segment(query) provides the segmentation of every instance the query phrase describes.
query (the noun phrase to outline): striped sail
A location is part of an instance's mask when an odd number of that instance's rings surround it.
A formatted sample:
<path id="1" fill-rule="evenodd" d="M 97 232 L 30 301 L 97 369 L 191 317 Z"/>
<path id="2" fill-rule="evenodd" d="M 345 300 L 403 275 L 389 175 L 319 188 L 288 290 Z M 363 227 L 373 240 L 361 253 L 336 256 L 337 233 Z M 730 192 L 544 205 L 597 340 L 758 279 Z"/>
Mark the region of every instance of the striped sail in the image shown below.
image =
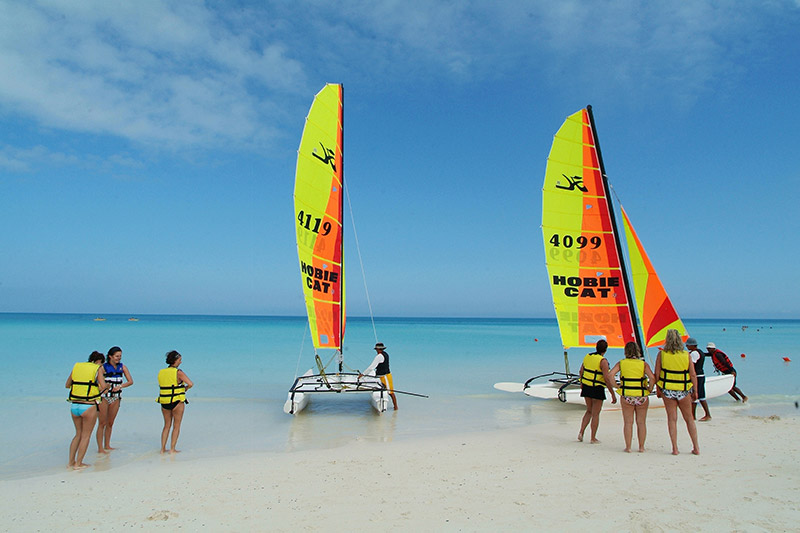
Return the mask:
<path id="1" fill-rule="evenodd" d="M 604 178 L 589 111 L 585 108 L 567 118 L 555 136 L 548 159 L 543 190 L 542 227 L 547 269 L 563 347 L 593 347 L 601 336 L 605 337 L 610 347 L 623 347 L 626 342 L 634 340 L 634 324 L 622 268 L 619 240 L 615 234 L 612 209 Z"/>
<path id="2" fill-rule="evenodd" d="M 303 290 L 313 342 L 316 348 L 333 348 L 341 350 L 345 322 L 342 224 L 343 220 L 343 93 L 341 84 L 327 84 L 315 97 L 307 117 L 298 153 L 294 194 L 295 222 L 299 263 Z"/>
<path id="3" fill-rule="evenodd" d="M 681 334 L 684 341 L 688 338 L 687 332 L 653 267 L 639 239 L 632 226 L 625 210 L 621 208 L 625 231 L 631 276 L 637 307 L 637 313 L 641 323 L 644 343 L 648 347 L 664 344 L 667 329 L 675 329 Z"/>

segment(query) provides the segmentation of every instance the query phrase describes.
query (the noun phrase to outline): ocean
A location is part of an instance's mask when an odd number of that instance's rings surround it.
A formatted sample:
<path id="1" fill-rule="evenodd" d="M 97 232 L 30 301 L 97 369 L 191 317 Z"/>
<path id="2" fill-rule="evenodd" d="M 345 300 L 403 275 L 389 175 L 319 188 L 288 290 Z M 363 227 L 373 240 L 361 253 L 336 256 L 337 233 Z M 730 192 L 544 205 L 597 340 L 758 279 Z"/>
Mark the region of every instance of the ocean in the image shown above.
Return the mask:
<path id="1" fill-rule="evenodd" d="M 85 361 L 93 349 L 104 352 L 118 344 L 135 383 L 125 391 L 111 442 L 118 450 L 99 458 L 93 441 L 85 459 L 96 469 L 109 469 L 125 464 L 160 460 L 158 454 L 162 417 L 154 400 L 158 393 L 156 375 L 170 349 L 183 354 L 182 369 L 193 381 L 178 447 L 180 460 L 263 451 L 280 453 L 313 448 L 335 456 L 336 449 L 358 440 L 385 442 L 517 427 L 555 419 L 577 425 L 582 409 L 493 389 L 494 382 L 517 381 L 563 368 L 563 355 L 555 319 L 481 319 L 385 318 L 375 319 L 348 318 L 344 353 L 345 363 L 350 369 L 363 370 L 372 361 L 376 339 L 387 345 L 396 390 L 427 395 L 428 399 L 398 393 L 399 411 L 378 415 L 372 410 L 366 395 L 328 394 L 316 396 L 306 410 L 297 416 L 284 415 L 282 407 L 294 378 L 312 366 L 315 358 L 304 317 L 105 315 L 0 313 L 0 371 L 4 401 L 0 416 L 0 479 L 27 477 L 63 471 L 73 430 L 64 385 L 74 362 Z M 763 416 L 796 416 L 800 392 L 800 352 L 793 344 L 800 336 L 800 320 L 684 320 L 689 332 L 704 346 L 710 340 L 729 355 L 738 372 L 738 385 L 750 399 L 747 405 L 735 404 L 730 395 L 710 400 L 712 417 L 715 409 L 741 409 L 743 414 Z M 578 370 L 585 350 L 570 350 L 572 372 Z M 622 357 L 621 349 L 609 349 L 608 358 L 612 364 Z M 706 360 L 706 373 L 713 373 L 711 362 Z M 326 363 L 331 354 L 320 354 Z"/>

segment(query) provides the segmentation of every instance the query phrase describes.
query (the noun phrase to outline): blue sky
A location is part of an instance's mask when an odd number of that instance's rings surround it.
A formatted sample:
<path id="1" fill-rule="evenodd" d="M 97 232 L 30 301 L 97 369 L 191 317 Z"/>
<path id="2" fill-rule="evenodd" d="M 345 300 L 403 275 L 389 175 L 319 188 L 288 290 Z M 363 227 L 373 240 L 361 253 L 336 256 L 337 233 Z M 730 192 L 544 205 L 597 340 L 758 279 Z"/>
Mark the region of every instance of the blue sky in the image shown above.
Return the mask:
<path id="1" fill-rule="evenodd" d="M 543 175 L 552 137 L 566 116 L 592 103 L 607 172 L 678 311 L 685 317 L 800 317 L 797 283 L 800 171 L 797 161 L 799 134 L 800 4 L 797 0 L 660 2 L 622 1 L 443 2 L 378 0 L 345 2 L 19 1 L 0 0 L 0 312 L 168 313 L 301 315 L 304 311 L 295 247 L 292 197 L 296 151 L 312 96 L 328 81 L 345 87 L 345 171 L 372 307 L 377 316 L 553 317 L 540 228 Z M 348 246 L 348 310 L 355 315 L 367 314 L 356 250 Z"/>

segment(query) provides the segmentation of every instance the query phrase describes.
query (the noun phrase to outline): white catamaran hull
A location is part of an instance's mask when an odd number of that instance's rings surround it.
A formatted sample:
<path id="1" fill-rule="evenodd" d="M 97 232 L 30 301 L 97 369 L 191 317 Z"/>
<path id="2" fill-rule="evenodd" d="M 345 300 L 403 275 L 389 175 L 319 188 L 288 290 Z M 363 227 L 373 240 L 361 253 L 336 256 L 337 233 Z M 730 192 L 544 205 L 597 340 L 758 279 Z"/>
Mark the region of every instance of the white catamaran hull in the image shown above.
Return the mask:
<path id="1" fill-rule="evenodd" d="M 722 375 L 718 376 L 706 376 L 705 383 L 706 398 L 709 399 L 721 396 L 729 392 L 733 385 L 734 379 L 734 375 Z M 563 383 L 548 381 L 547 383 L 533 384 L 521 391 L 528 396 L 543 399 L 559 399 L 559 390 L 561 390 Z M 584 406 L 586 401 L 580 395 L 580 385 L 569 385 L 563 389 L 563 399 L 566 403 Z M 654 393 L 650 395 L 650 406 L 663 406 L 662 399 L 657 397 Z M 603 403 L 604 408 L 608 408 L 613 405 L 608 401 Z"/>
<path id="2" fill-rule="evenodd" d="M 286 414 L 298 414 L 308 406 L 312 395 L 327 393 L 345 393 L 350 394 L 354 393 L 369 394 L 372 407 L 379 413 L 386 412 L 391 398 L 383 384 L 378 377 L 365 375 L 360 377 L 356 374 L 349 373 L 329 374 L 313 374 L 311 369 L 306 374 L 298 378 L 289 392 L 283 409 Z"/>

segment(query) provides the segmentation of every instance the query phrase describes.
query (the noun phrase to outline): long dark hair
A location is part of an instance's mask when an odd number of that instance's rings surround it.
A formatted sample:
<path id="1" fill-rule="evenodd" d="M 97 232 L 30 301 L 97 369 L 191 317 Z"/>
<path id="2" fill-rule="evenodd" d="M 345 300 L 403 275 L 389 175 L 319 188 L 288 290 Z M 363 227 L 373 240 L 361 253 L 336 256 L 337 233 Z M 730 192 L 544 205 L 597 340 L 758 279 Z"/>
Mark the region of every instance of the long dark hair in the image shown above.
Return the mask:
<path id="1" fill-rule="evenodd" d="M 93 351 L 90 355 L 88 359 L 89 362 L 95 362 L 99 361 L 98 365 L 99 364 L 103 364 L 105 361 L 105 357 L 102 353 L 97 351 Z"/>

